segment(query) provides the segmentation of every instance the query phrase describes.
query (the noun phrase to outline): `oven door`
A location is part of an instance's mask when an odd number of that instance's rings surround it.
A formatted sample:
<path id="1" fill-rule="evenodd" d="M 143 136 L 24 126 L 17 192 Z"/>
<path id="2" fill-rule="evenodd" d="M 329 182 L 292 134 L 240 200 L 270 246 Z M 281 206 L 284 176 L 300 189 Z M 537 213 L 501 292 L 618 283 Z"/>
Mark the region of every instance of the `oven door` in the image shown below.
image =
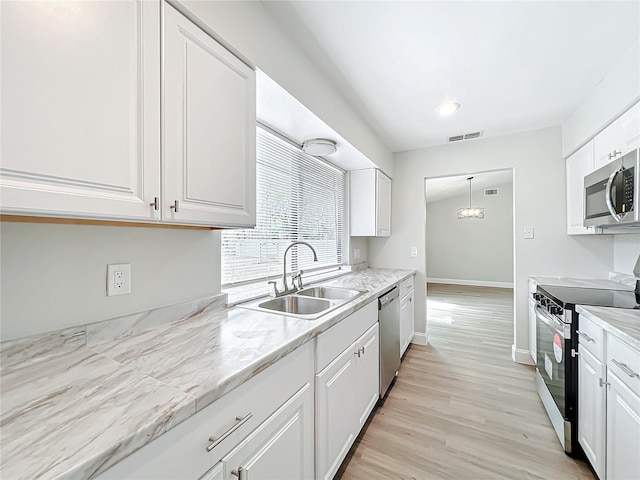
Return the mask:
<path id="1" fill-rule="evenodd" d="M 565 386 L 566 376 L 566 370 L 565 351 L 568 345 L 565 339 L 565 327 L 563 323 L 550 315 L 541 306 L 536 306 L 537 348 L 537 369 L 562 417 L 567 420 L 566 403 L 566 390 Z"/>

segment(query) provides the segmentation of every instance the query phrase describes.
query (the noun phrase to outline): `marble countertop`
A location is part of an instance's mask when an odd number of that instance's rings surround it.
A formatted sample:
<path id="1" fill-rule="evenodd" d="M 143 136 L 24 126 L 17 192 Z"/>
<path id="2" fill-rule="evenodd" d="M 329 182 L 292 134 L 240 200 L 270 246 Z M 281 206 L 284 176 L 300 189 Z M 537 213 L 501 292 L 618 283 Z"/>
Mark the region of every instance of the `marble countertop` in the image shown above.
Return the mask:
<path id="1" fill-rule="evenodd" d="M 548 277 L 532 276 L 531 278 L 536 281 L 538 285 L 557 286 L 565 287 L 586 288 L 633 291 L 636 286 L 627 284 L 615 280 L 607 279 L 584 279 L 565 277 Z"/>
<path id="2" fill-rule="evenodd" d="M 638 310 L 595 306 L 588 306 L 578 305 L 576 311 L 583 315 L 602 327 L 604 329 L 640 351 L 640 311 Z"/>
<path id="3" fill-rule="evenodd" d="M 380 295 L 386 289 L 413 275 L 413 270 L 367 269 L 321 283 L 364 290 L 366 294 L 315 320 L 300 320 L 293 317 L 254 311 L 236 307 L 211 311 L 204 310 L 187 318 L 116 338 L 89 344 L 55 355 L 12 363 L 1 370 L 1 424 L 2 428 L 0 473 L 3 478 L 19 479 L 24 478 L 88 479 L 105 470 L 240 385 L 320 333 L 326 330 Z"/>

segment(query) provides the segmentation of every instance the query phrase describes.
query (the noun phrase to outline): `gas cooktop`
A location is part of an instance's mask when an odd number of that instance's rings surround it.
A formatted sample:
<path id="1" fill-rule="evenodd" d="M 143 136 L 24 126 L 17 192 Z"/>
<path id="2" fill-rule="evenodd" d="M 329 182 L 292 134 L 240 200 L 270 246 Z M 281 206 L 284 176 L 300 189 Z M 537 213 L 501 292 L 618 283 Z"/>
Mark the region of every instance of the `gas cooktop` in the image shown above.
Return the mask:
<path id="1" fill-rule="evenodd" d="M 570 305 L 586 305 L 612 307 L 628 309 L 640 309 L 640 305 L 634 291 L 610 290 L 568 287 L 539 285 L 538 290 L 544 293 L 566 309 Z"/>

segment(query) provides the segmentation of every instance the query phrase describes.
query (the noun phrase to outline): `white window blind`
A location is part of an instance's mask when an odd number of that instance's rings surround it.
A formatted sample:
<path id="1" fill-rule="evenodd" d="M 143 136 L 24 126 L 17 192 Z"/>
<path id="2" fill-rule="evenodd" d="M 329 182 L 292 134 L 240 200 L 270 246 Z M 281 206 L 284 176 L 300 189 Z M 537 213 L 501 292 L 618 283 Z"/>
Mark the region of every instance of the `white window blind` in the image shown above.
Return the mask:
<path id="1" fill-rule="evenodd" d="M 314 262 L 312 253 L 308 247 L 301 245 L 294 246 L 288 253 L 288 272 L 341 265 L 343 256 L 344 178 L 344 172 L 312 156 L 306 154 L 297 147 L 259 126 L 257 130 L 257 216 L 255 229 L 229 230 L 222 232 L 222 286 L 227 287 L 275 277 L 282 275 L 284 250 L 294 241 L 306 241 L 314 247 L 318 256 L 318 262 Z"/>

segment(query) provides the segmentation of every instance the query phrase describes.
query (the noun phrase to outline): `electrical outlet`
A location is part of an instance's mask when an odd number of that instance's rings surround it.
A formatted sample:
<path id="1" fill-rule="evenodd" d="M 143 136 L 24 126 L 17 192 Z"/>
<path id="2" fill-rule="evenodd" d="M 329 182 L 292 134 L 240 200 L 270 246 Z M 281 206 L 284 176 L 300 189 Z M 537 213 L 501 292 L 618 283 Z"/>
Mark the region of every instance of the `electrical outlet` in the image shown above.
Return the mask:
<path id="1" fill-rule="evenodd" d="M 127 294 L 131 293 L 130 264 L 112 264 L 107 266 L 107 296 L 111 296 Z"/>
<path id="2" fill-rule="evenodd" d="M 417 247 L 411 247 L 410 252 L 410 256 L 413 257 L 417 257 L 418 251 L 417 252 Z"/>
<path id="3" fill-rule="evenodd" d="M 527 239 L 533 239 L 534 237 L 534 227 L 525 227 L 524 230 L 524 238 Z"/>
<path id="4" fill-rule="evenodd" d="M 360 257 L 360 249 L 357 249 L 357 248 L 353 250 L 354 254 L 354 259 L 359 259 Z"/>

